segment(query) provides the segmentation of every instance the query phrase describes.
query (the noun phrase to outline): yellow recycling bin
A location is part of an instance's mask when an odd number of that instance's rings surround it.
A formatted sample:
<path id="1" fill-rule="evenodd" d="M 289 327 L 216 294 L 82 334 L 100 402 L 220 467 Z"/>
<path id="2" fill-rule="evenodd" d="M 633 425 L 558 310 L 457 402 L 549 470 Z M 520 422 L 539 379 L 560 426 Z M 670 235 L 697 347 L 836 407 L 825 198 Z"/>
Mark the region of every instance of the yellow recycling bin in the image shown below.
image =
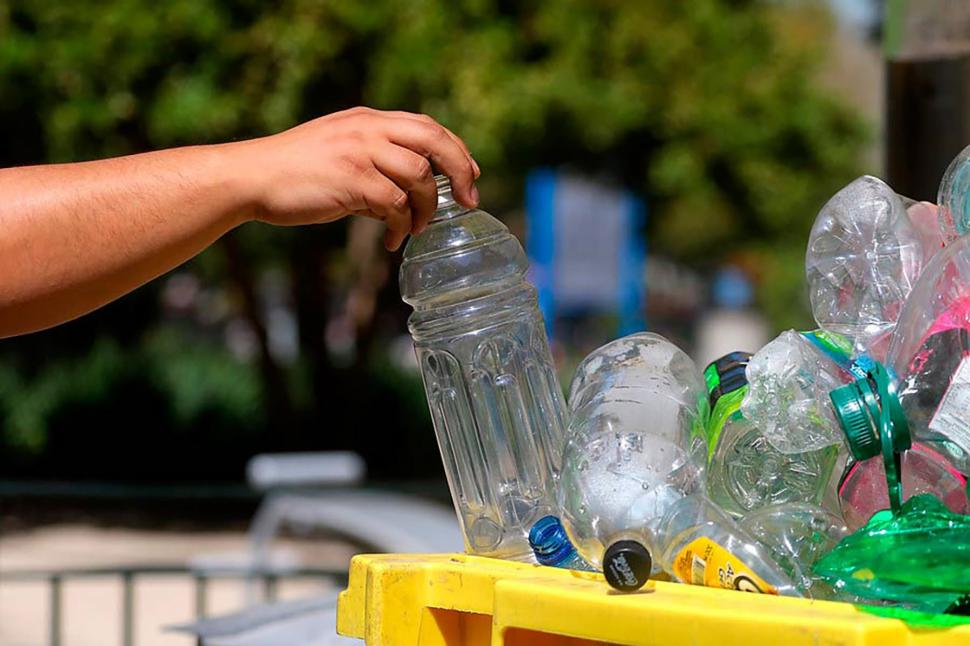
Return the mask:
<path id="1" fill-rule="evenodd" d="M 852 646 L 948 646 L 970 642 L 970 624 L 941 628 L 928 628 L 869 614 L 849 604 L 782 597 L 651 581 L 638 594 L 613 593 L 601 575 L 457 554 L 453 555 L 361 555 L 352 560 L 348 588 L 340 594 L 338 609 L 338 633 L 365 639 L 368 646 L 577 646 L 587 644 L 733 646 Z"/>

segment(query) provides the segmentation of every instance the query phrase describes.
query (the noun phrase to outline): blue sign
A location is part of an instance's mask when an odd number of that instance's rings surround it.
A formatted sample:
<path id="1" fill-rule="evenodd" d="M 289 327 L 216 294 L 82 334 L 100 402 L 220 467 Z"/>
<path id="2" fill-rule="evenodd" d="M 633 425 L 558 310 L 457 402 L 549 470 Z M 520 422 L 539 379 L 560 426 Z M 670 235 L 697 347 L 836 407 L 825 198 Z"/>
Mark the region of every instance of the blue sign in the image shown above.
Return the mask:
<path id="1" fill-rule="evenodd" d="M 530 261 L 531 279 L 538 291 L 539 303 L 549 333 L 552 337 L 557 314 L 574 311 L 616 312 L 619 317 L 619 332 L 622 336 L 645 328 L 644 317 L 645 207 L 643 201 L 632 193 L 578 177 L 560 174 L 550 169 L 538 169 L 529 174 L 526 190 L 526 246 Z"/>

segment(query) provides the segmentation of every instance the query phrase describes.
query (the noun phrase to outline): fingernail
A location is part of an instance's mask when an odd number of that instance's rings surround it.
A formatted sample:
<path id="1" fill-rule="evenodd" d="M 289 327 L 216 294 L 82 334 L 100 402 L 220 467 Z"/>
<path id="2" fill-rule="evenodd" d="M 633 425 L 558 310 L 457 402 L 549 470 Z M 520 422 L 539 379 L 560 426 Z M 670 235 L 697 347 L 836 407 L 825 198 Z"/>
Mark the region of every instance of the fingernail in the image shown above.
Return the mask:
<path id="1" fill-rule="evenodd" d="M 471 197 L 474 205 L 477 206 L 479 203 L 479 192 L 476 186 L 473 185 L 471 189 Z"/>
<path id="2" fill-rule="evenodd" d="M 481 176 L 481 171 L 479 166 L 476 160 L 472 157 L 471 159 L 473 166 L 475 178 L 477 179 Z"/>

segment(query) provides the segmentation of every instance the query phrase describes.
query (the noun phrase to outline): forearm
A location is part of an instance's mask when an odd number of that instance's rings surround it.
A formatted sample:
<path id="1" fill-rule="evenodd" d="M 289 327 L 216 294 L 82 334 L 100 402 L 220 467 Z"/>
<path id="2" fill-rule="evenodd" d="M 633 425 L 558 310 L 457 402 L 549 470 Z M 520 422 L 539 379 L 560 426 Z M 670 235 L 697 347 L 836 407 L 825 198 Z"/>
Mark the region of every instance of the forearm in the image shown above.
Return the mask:
<path id="1" fill-rule="evenodd" d="M 431 221 L 437 198 L 434 168 L 450 176 L 455 199 L 468 208 L 476 206 L 478 197 L 474 182 L 480 171 L 461 139 L 426 115 L 355 108 L 313 120 L 275 135 L 224 145 L 185 148 L 94 162 L 0 170 L 0 338 L 37 330 L 83 315 L 191 258 L 239 223 L 254 218 L 276 225 L 317 224 L 336 220 L 350 214 L 372 217 L 386 223 L 385 246 L 396 250 L 409 233 L 418 233 Z"/>
<path id="2" fill-rule="evenodd" d="M 252 216 L 253 202 L 238 160 L 238 149 L 229 155 L 229 150 L 246 144 L 233 145 L 193 147 L 85 163 L 5 169 L 0 169 L 0 338 L 45 328 L 84 314 L 141 285 L 198 253 L 233 227 Z"/>

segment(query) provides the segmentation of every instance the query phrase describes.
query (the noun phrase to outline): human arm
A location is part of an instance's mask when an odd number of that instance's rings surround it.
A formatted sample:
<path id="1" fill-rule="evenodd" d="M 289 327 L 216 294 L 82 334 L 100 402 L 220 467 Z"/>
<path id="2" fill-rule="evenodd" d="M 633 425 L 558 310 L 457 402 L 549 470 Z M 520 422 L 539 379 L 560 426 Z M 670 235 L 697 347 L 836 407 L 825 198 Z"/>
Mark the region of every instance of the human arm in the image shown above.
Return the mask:
<path id="1" fill-rule="evenodd" d="M 46 328 L 84 314 L 120 296 L 194 256 L 231 229 L 252 219 L 285 226 L 329 222 L 353 213 L 386 222 L 385 246 L 395 250 L 409 233 L 417 233 L 429 223 L 437 201 L 432 166 L 451 177 L 457 199 L 469 207 L 477 203 L 477 167 L 461 140 L 429 118 L 419 115 L 357 108 L 323 117 L 269 137 L 226 144 L 182 148 L 84 163 L 0 169 L 0 338 Z"/>

